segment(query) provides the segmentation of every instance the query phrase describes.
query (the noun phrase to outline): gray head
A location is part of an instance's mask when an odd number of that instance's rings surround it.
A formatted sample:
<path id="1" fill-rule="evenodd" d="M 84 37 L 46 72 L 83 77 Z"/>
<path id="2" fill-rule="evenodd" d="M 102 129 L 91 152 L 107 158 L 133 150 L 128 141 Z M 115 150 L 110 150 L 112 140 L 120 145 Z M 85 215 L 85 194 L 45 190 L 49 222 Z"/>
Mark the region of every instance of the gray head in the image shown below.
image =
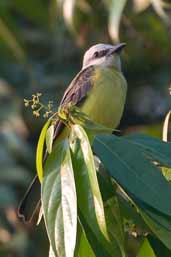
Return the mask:
<path id="1" fill-rule="evenodd" d="M 84 69 L 91 65 L 109 66 L 113 66 L 114 67 L 118 70 L 121 71 L 121 66 L 120 55 L 119 55 L 121 51 L 126 44 L 125 43 L 121 43 L 116 45 L 104 44 L 97 44 L 88 49 L 85 54 L 83 60 L 83 64 L 82 69 Z"/>

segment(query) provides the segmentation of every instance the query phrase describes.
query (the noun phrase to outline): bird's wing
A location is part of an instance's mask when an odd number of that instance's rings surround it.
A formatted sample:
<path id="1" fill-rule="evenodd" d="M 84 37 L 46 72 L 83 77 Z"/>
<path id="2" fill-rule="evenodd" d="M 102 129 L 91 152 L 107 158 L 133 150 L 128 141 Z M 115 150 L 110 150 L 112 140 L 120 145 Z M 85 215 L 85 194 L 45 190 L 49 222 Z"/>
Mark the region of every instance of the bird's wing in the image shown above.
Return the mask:
<path id="1" fill-rule="evenodd" d="M 89 67 L 85 69 L 78 73 L 78 74 L 73 80 L 69 86 L 66 90 L 62 99 L 60 103 L 60 106 L 70 103 L 75 104 L 73 105 L 79 106 L 85 99 L 88 93 L 92 86 L 91 78 L 94 71 L 94 66 L 89 66 Z M 55 128 L 54 139 L 60 134 L 63 129 L 65 125 L 59 120 L 56 121 Z"/>

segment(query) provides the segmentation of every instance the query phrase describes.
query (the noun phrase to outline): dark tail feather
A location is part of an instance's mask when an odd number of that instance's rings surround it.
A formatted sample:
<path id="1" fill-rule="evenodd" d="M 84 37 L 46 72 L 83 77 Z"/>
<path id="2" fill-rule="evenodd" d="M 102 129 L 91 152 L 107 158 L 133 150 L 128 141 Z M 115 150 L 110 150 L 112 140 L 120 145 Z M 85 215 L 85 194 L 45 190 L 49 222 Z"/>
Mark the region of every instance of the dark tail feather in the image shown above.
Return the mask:
<path id="1" fill-rule="evenodd" d="M 40 199 L 40 183 L 37 176 L 36 175 L 29 187 L 24 196 L 24 197 L 21 202 L 18 209 L 18 216 L 22 218 L 24 221 L 25 222 L 32 222 L 30 221 L 36 222 L 36 218 L 37 219 L 41 204 Z"/>

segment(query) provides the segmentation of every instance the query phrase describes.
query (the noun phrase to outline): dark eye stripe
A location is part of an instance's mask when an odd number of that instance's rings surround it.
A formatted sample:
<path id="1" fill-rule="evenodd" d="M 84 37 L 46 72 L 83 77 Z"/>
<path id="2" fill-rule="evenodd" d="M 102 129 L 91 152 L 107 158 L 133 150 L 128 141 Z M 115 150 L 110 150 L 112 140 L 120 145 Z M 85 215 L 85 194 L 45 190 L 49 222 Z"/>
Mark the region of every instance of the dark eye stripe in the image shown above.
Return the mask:
<path id="1" fill-rule="evenodd" d="M 94 58 L 100 58 L 106 55 L 109 49 L 105 49 L 107 50 L 104 50 L 97 52 L 94 53 Z"/>
<path id="2" fill-rule="evenodd" d="M 107 53 L 109 49 L 104 50 L 100 51 L 100 57 L 105 56 Z"/>

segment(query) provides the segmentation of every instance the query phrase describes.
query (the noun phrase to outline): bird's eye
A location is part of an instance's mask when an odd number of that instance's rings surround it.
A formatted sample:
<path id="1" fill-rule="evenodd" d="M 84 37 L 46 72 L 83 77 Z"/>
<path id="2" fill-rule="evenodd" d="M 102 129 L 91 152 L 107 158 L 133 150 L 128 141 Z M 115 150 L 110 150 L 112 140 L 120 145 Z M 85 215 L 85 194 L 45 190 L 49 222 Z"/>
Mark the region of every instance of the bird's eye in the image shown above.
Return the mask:
<path id="1" fill-rule="evenodd" d="M 92 55 L 96 58 L 99 57 L 99 52 L 98 51 L 94 52 L 94 55 Z"/>

